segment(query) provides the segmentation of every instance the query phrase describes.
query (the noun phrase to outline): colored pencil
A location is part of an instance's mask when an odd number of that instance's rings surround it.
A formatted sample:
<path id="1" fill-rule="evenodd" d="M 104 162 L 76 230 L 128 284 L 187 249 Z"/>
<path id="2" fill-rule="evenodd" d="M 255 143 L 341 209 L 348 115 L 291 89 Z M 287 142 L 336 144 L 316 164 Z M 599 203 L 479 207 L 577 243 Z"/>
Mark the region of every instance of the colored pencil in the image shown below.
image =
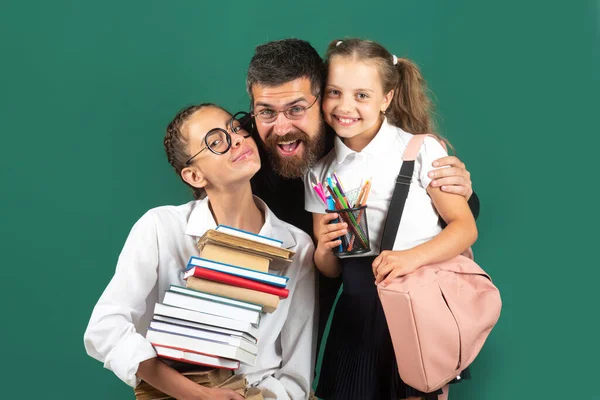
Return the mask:
<path id="1" fill-rule="evenodd" d="M 352 213 L 340 212 L 339 215 L 343 219 L 359 238 L 361 242 L 365 248 L 367 247 L 366 238 L 362 229 L 357 223 Z M 334 200 L 337 208 L 339 210 L 347 209 L 348 207 L 343 205 L 340 198 L 336 194 L 336 190 L 339 195 L 339 192 L 335 186 L 333 190 L 331 187 L 327 186 L 328 190 L 329 190 L 333 200 Z"/>

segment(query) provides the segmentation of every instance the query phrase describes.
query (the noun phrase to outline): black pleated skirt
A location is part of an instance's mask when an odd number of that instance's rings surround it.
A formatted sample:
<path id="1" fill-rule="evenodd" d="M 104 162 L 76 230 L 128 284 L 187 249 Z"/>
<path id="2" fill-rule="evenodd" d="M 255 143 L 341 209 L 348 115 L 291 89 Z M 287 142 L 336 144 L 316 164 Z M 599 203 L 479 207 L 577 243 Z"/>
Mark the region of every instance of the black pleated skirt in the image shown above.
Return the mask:
<path id="1" fill-rule="evenodd" d="M 357 399 L 395 400 L 418 396 L 434 400 L 442 391 L 426 394 L 406 385 L 400 378 L 393 348 L 383 309 L 378 296 L 371 267 L 374 257 L 354 257 L 341 259 L 342 267 L 343 289 L 335 309 L 324 353 L 318 385 L 315 393 L 317 397 L 327 400 L 348 400 Z M 471 377 L 467 368 L 452 384 Z"/>

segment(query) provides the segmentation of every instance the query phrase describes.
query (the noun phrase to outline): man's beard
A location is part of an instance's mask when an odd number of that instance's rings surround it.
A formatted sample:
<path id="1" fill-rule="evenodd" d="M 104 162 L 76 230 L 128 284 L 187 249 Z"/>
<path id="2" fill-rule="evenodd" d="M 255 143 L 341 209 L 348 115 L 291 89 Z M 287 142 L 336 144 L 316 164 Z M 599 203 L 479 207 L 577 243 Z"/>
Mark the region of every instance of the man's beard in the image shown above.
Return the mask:
<path id="1" fill-rule="evenodd" d="M 291 179 L 302 177 L 316 162 L 323 154 L 325 146 L 325 137 L 326 133 L 324 120 L 320 122 L 318 133 L 311 139 L 305 132 L 298 130 L 290 132 L 283 136 L 279 136 L 275 134 L 269 135 L 264 144 L 264 148 L 269 158 L 272 169 L 279 175 L 284 178 Z M 298 140 L 304 145 L 304 149 L 300 155 L 288 156 L 282 156 L 278 149 L 278 143 L 283 142 L 295 141 Z"/>

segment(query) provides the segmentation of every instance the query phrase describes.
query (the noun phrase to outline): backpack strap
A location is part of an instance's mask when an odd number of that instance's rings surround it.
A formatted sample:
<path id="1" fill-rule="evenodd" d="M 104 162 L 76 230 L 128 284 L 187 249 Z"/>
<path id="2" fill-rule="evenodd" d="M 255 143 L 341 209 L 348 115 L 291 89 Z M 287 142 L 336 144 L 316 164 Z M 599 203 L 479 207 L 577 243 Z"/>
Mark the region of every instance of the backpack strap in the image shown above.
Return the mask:
<path id="1" fill-rule="evenodd" d="M 381 243 L 380 251 L 388 250 L 392 250 L 394 245 L 403 212 L 408 194 L 412 177 L 414 170 L 414 162 L 426 137 L 430 136 L 439 141 L 442 146 L 446 149 L 445 143 L 438 140 L 434 135 L 427 134 L 413 135 L 403 153 L 403 160 L 399 175 L 396 179 L 396 183 L 388 211 L 388 214 L 384 226 Z M 475 259 L 471 247 L 461 254 L 470 259 Z"/>
<path id="2" fill-rule="evenodd" d="M 416 158 L 424 141 L 427 136 L 432 136 L 434 135 L 421 134 L 419 135 L 413 135 L 408 144 L 404 152 L 403 157 L 403 161 L 414 161 Z"/>
<path id="3" fill-rule="evenodd" d="M 433 136 L 431 135 L 422 134 L 420 135 L 413 135 L 406 148 L 403 155 L 403 160 L 399 174 L 396 179 L 396 183 L 388 211 L 384 226 L 380 248 L 380 251 L 388 250 L 392 250 L 394 244 L 408 194 L 413 173 L 415 160 L 426 136 Z"/>

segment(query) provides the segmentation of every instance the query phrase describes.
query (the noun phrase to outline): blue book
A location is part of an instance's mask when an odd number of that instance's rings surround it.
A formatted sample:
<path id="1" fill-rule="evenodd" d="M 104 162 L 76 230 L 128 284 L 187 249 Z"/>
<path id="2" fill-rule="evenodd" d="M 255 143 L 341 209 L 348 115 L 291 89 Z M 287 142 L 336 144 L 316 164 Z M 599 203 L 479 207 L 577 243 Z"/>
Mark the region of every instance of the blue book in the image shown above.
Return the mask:
<path id="1" fill-rule="evenodd" d="M 198 257 L 192 256 L 189 261 L 186 270 L 188 270 L 194 267 L 200 267 L 232 275 L 283 288 L 287 286 L 289 278 L 285 276 L 272 274 L 249 269 L 227 264 Z"/>

